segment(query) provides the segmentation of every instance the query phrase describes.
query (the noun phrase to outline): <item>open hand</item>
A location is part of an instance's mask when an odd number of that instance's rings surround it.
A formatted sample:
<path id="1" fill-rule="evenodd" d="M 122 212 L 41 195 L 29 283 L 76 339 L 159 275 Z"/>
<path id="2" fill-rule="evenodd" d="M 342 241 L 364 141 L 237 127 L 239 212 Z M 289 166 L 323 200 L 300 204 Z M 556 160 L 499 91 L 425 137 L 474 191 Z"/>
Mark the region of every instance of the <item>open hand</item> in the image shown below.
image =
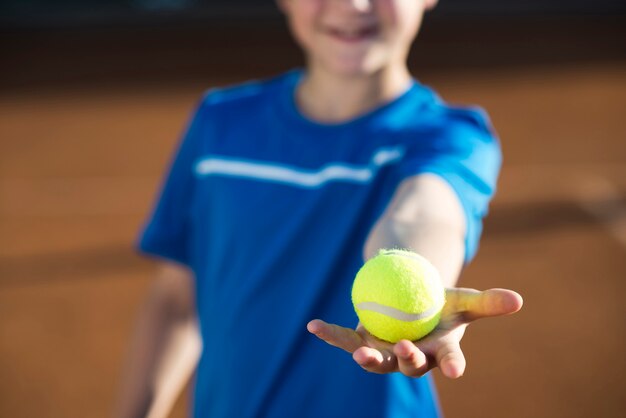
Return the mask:
<path id="1" fill-rule="evenodd" d="M 328 323 L 318 319 L 308 322 L 307 330 L 329 344 L 342 349 L 352 354 L 354 361 L 367 371 L 378 373 L 400 372 L 410 377 L 419 377 L 435 367 L 439 367 L 444 375 L 450 378 L 457 378 L 463 375 L 467 363 L 459 345 L 468 324 L 477 319 L 511 314 L 521 309 L 523 302 L 521 296 L 513 291 L 505 289 L 493 289 L 482 291 L 464 288 L 447 288 L 446 293 L 446 303 L 442 311 L 441 319 L 435 330 L 421 340 L 415 341 L 402 340 L 394 344 L 383 341 L 369 334 L 360 323 L 355 330 Z"/>

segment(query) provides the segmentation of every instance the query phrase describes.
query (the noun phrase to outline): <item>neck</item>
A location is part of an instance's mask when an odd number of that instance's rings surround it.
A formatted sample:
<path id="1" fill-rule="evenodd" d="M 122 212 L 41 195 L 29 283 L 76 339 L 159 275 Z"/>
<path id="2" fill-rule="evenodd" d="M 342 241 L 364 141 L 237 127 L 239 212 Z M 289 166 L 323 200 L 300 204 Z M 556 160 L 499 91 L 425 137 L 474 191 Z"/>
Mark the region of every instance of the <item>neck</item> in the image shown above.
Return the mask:
<path id="1" fill-rule="evenodd" d="M 393 100 L 405 92 L 413 80 L 405 66 L 396 70 L 382 70 L 374 75 L 350 76 L 333 75 L 318 69 L 309 70 L 306 74 L 296 93 L 297 102 L 300 109 L 305 115 L 320 122 L 335 123 L 350 120 Z"/>

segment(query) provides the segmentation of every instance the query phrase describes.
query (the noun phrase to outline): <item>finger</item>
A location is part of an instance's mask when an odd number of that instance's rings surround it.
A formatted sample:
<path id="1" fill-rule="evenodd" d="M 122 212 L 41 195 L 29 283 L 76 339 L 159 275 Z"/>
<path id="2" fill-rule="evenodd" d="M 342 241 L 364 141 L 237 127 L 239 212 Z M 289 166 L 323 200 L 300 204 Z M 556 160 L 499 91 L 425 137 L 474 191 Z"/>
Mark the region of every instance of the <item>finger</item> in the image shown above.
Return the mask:
<path id="1" fill-rule="evenodd" d="M 455 342 L 451 342 L 440 347 L 436 354 L 436 358 L 437 364 L 444 376 L 454 379 L 461 377 L 465 371 L 466 361 L 459 344 Z"/>
<path id="2" fill-rule="evenodd" d="M 398 366 L 400 372 L 407 376 L 414 377 L 419 377 L 426 373 L 429 369 L 429 365 L 425 354 L 421 351 L 411 342 L 407 340 L 400 340 L 394 347 L 393 351 L 397 358 Z"/>
<path id="3" fill-rule="evenodd" d="M 490 289 L 482 292 L 473 289 L 457 288 L 455 289 L 448 289 L 446 293 L 446 302 L 449 308 L 457 312 L 462 313 L 465 320 L 470 321 L 481 318 L 499 316 L 511 314 L 520 310 L 523 304 L 523 299 L 519 294 L 511 290 L 505 289 Z"/>
<path id="4" fill-rule="evenodd" d="M 329 344 L 342 349 L 350 353 L 352 353 L 364 344 L 362 339 L 354 330 L 336 325 L 327 323 L 318 319 L 310 321 L 307 325 L 308 331 Z"/>
<path id="5" fill-rule="evenodd" d="M 392 352 L 385 350 L 378 350 L 370 347 L 362 346 L 353 353 L 353 360 L 364 369 L 370 372 L 382 374 L 397 371 L 397 358 Z"/>

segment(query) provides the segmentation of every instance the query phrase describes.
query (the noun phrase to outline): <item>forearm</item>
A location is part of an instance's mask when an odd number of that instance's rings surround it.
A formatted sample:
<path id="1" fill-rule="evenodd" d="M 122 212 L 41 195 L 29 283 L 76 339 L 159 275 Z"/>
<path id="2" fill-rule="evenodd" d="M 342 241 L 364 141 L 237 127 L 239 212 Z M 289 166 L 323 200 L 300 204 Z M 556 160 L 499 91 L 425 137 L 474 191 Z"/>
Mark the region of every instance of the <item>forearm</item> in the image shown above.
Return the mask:
<path id="1" fill-rule="evenodd" d="M 161 354 L 153 381 L 154 387 L 152 401 L 146 418 L 162 418 L 167 416 L 173 407 L 179 395 L 195 369 L 201 353 L 201 344 L 196 321 L 191 319 L 171 328 L 169 337 Z"/>
<path id="2" fill-rule="evenodd" d="M 364 249 L 364 259 L 372 258 L 382 248 L 405 248 L 410 249 L 424 256 L 437 268 L 445 287 L 454 287 L 462 270 L 465 254 L 465 218 L 461 206 L 455 193 L 447 183 L 437 176 L 427 174 L 408 179 L 401 186 L 387 209 L 376 224 L 369 236 Z"/>
<path id="3" fill-rule="evenodd" d="M 462 269 L 465 249 L 463 239 L 459 234 L 457 229 L 444 224 L 415 222 L 410 224 L 404 224 L 396 222 L 382 222 L 377 225 L 365 247 L 365 258 L 370 258 L 377 254 L 380 248 L 405 248 L 413 250 L 428 259 L 438 270 L 444 286 L 449 287 L 455 287 Z"/>
<path id="4" fill-rule="evenodd" d="M 195 367 L 201 348 L 195 317 L 193 310 L 185 306 L 187 298 L 177 297 L 176 292 L 181 293 L 176 287 L 181 287 L 181 278 L 163 276 L 162 271 L 160 277 L 155 281 L 146 300 L 141 308 L 132 338 L 114 416 L 118 418 L 159 418 L 167 416 L 176 399 Z M 186 307 L 181 310 L 180 304 Z"/>

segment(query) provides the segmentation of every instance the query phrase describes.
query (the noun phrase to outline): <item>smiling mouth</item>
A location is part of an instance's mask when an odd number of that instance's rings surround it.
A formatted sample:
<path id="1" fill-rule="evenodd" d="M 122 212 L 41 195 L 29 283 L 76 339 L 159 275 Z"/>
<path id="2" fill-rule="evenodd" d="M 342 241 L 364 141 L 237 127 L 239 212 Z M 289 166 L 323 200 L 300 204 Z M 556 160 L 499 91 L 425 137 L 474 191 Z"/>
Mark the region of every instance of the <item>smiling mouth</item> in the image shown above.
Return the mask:
<path id="1" fill-rule="evenodd" d="M 327 28 L 326 32 L 332 37 L 338 40 L 345 42 L 354 43 L 369 40 L 377 36 L 379 32 L 378 27 L 374 26 L 369 26 L 361 28 L 353 29 L 349 29 Z"/>

